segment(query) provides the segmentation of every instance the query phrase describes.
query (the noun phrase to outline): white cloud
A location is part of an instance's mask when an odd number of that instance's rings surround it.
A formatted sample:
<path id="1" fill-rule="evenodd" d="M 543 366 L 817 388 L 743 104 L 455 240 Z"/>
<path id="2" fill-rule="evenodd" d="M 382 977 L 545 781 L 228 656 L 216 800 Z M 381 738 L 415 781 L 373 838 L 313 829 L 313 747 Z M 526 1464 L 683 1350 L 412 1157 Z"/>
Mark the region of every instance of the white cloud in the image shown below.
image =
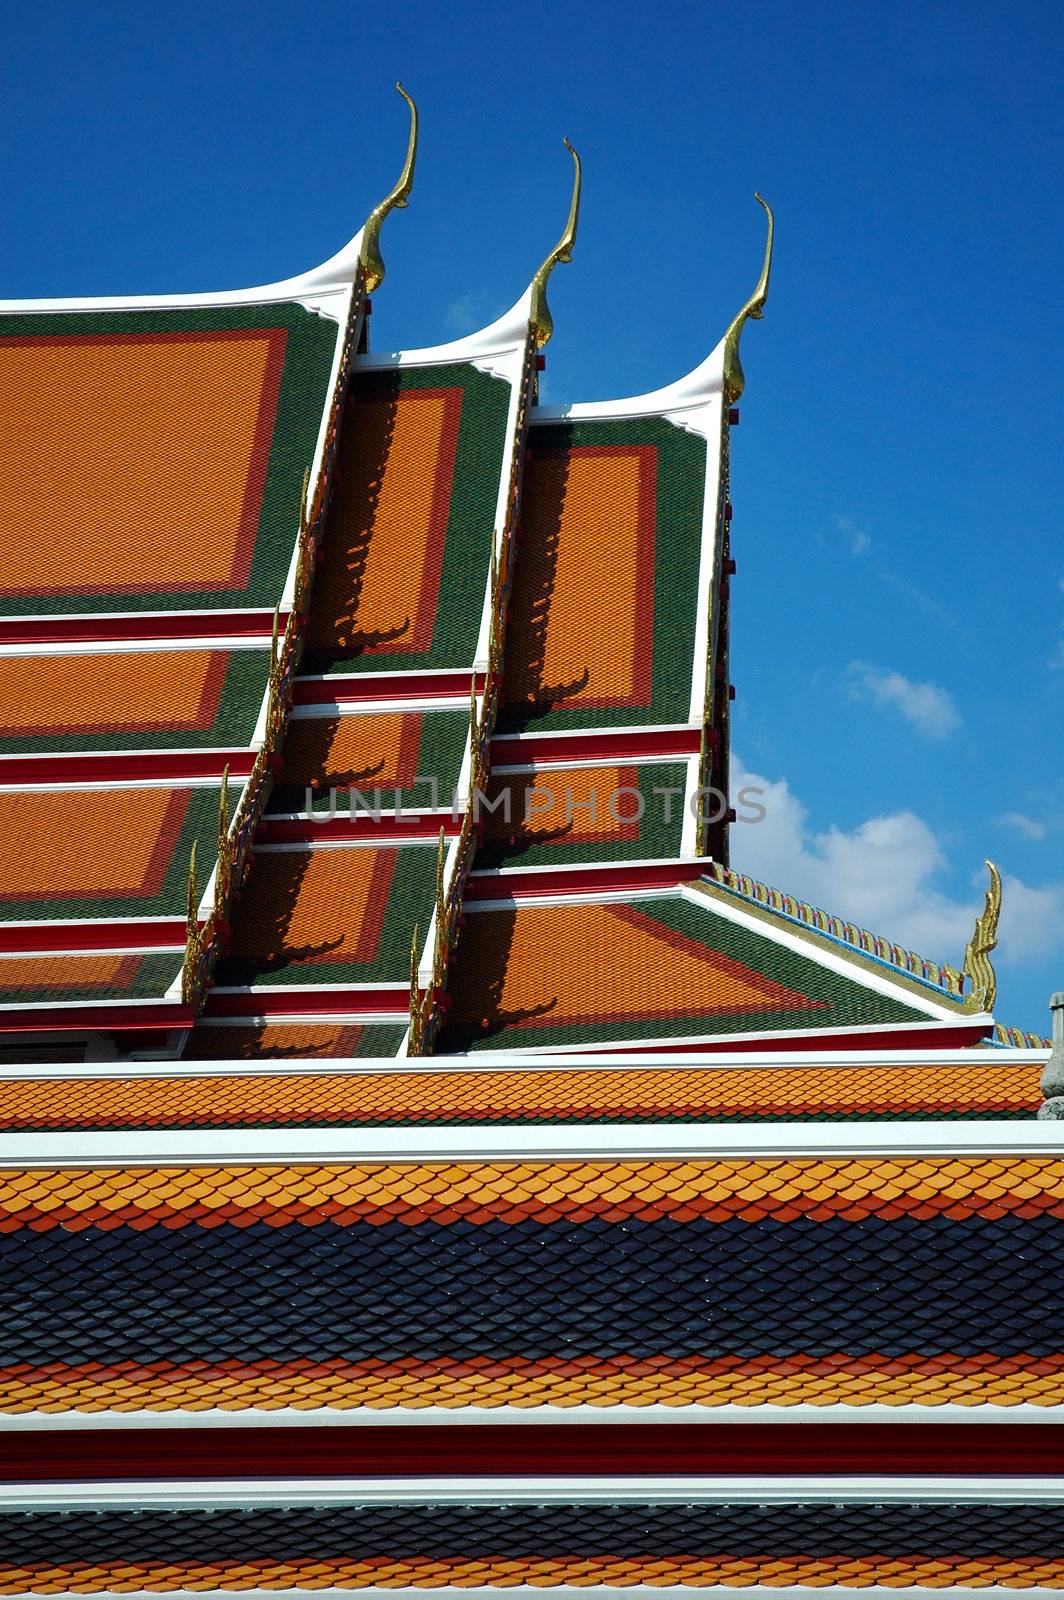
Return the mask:
<path id="1" fill-rule="evenodd" d="M 1029 840 L 1039 841 L 1045 838 L 1047 831 L 1045 824 L 1024 814 L 1016 812 L 1009 812 L 1002 815 L 999 819 L 1000 824 L 1012 829 Z"/>
<path id="2" fill-rule="evenodd" d="M 478 305 L 480 297 L 474 292 L 470 291 L 447 307 L 445 317 L 448 328 L 455 333 L 460 335 L 475 331 L 479 324 Z"/>
<path id="3" fill-rule="evenodd" d="M 873 540 L 869 532 L 848 516 L 837 514 L 834 518 L 836 528 L 847 542 L 852 555 L 856 557 L 869 553 L 873 546 Z"/>
<path id="4" fill-rule="evenodd" d="M 735 804 L 740 818 L 751 813 L 753 798 L 740 799 L 743 788 L 761 790 L 755 801 L 766 810 L 760 823 L 739 823 L 731 830 L 734 867 L 932 959 L 958 965 L 983 903 L 985 869 L 973 874 L 971 894 L 955 899 L 940 887 L 940 877 L 949 864 L 939 841 L 927 823 L 909 809 L 870 818 L 848 831 L 833 825 L 819 832 L 810 825 L 808 810 L 784 779 L 773 781 L 751 771 L 733 755 Z M 1005 875 L 998 959 L 1005 964 L 1064 951 L 1064 882 L 1033 888 L 1012 875 Z"/>
<path id="5" fill-rule="evenodd" d="M 465 335 L 487 326 L 507 309 L 505 304 L 500 305 L 491 295 L 482 291 L 471 290 L 450 304 L 445 311 L 445 320 L 450 331 L 459 336 Z"/>
<path id="6" fill-rule="evenodd" d="M 850 692 L 854 697 L 866 700 L 878 708 L 897 711 L 921 736 L 937 741 L 943 739 L 959 725 L 962 720 L 951 694 L 933 683 L 918 683 L 893 670 L 877 667 L 855 660 L 846 671 Z"/>
<path id="7" fill-rule="evenodd" d="M 1050 956 L 1064 945 L 1064 882 L 1033 888 L 1012 875 L 1003 875 L 1001 920 L 999 933 L 1000 959 L 1004 962 L 1018 962 Z"/>
<path id="8" fill-rule="evenodd" d="M 834 826 L 819 832 L 811 829 L 807 810 L 784 779 L 774 782 L 749 771 L 734 757 L 736 796 L 745 784 L 761 788 L 765 819 L 757 824 L 737 824 L 731 833 L 735 867 L 892 940 L 939 959 L 959 960 L 979 907 L 977 898 L 957 903 L 936 888 L 934 879 L 946 862 L 935 836 L 925 822 L 909 810 L 871 818 L 849 832 Z M 740 818 L 743 814 L 742 802 L 736 801 Z"/>

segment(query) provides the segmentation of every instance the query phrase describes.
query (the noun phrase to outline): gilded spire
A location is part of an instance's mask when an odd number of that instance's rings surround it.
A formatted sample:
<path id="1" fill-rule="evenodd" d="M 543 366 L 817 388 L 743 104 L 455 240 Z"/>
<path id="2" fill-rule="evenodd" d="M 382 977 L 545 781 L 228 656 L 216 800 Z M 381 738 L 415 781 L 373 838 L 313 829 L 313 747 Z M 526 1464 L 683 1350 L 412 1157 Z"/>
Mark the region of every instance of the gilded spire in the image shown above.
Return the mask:
<path id="1" fill-rule="evenodd" d="M 767 235 L 763 265 L 755 290 L 734 319 L 725 336 L 724 367 L 724 394 L 727 405 L 734 404 L 742 394 L 745 384 L 745 379 L 739 355 L 739 343 L 742 330 L 748 318 L 761 319 L 767 299 L 773 246 L 774 218 L 770 207 L 760 194 L 755 193 L 755 198 L 767 214 Z"/>
<path id="2" fill-rule="evenodd" d="M 406 207 L 413 184 L 418 135 L 418 115 L 416 105 L 401 83 L 397 81 L 396 88 L 410 109 L 410 129 L 408 147 L 403 169 L 397 182 L 389 194 L 371 213 L 365 225 L 359 259 L 364 272 L 365 290 L 371 294 L 385 278 L 385 266 L 380 251 L 380 232 L 384 220 L 393 209 Z"/>
<path id="3" fill-rule="evenodd" d="M 577 232 L 581 194 L 582 174 L 580 158 L 566 137 L 563 141 L 572 156 L 575 168 L 571 201 L 567 223 L 559 242 L 547 257 L 533 279 L 530 319 L 537 347 L 542 348 L 551 338 L 554 326 L 546 296 L 547 283 L 554 266 L 559 263 L 570 263 Z"/>
<path id="4" fill-rule="evenodd" d="M 985 896 L 984 909 L 976 921 L 975 928 L 964 953 L 963 972 L 971 981 L 972 989 L 965 1001 L 965 1010 L 972 1012 L 992 1011 L 996 996 L 996 974 L 988 956 L 997 946 L 997 932 L 1002 896 L 1001 878 L 997 868 L 991 861 L 986 860 L 991 882 Z"/>

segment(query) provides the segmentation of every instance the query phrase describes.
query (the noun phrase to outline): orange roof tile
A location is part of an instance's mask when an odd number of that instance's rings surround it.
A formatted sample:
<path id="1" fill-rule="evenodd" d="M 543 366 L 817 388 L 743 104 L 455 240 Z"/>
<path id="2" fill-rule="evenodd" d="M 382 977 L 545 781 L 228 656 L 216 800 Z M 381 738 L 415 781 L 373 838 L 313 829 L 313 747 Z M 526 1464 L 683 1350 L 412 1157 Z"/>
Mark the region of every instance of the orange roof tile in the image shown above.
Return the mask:
<path id="1" fill-rule="evenodd" d="M 542 1020 L 553 1026 L 609 1021 L 622 1034 L 625 1020 L 807 1009 L 814 1019 L 820 1004 L 654 921 L 636 906 L 578 903 L 552 906 L 527 906 L 468 915 L 463 932 L 459 960 L 451 981 L 453 998 L 452 1027 L 478 1032 Z"/>
<path id="2" fill-rule="evenodd" d="M 656 452 L 649 447 L 615 445 L 532 454 L 526 472 L 524 543 L 537 559 L 518 559 L 510 608 L 503 697 L 507 704 L 542 702 L 595 707 L 649 704 L 651 692 Z M 589 625 L 589 605 L 593 602 L 594 627 Z"/>
<path id="3" fill-rule="evenodd" d="M 421 736 L 421 713 L 384 713 L 354 716 L 298 718 L 291 720 L 284 740 L 282 784 L 300 787 L 359 785 L 411 788 L 417 775 L 417 759 Z"/>
<path id="4" fill-rule="evenodd" d="M 308 635 L 309 647 L 350 653 L 428 650 L 440 584 L 462 395 L 459 389 L 408 389 L 391 398 L 363 397 L 349 403 L 348 423 L 341 432 L 337 488 L 329 513 L 321 565 L 315 581 Z"/>
<path id="5" fill-rule="evenodd" d="M 0 340 L 0 430 L 7 440 L 0 490 L 4 519 L 0 532 L 0 595 L 23 596 L 243 588 L 250 569 L 286 339 L 283 329 L 169 334 L 77 334 Z"/>
<path id="6" fill-rule="evenodd" d="M 144 787 L 103 790 L 0 792 L 0 880 L 8 897 L 15 900 L 81 898 L 106 899 L 159 893 L 182 829 L 192 790 Z"/>
<path id="7" fill-rule="evenodd" d="M 230 653 L 221 649 L 125 652 L 0 658 L 0 735 L 87 733 L 118 728 L 139 732 L 160 729 L 185 731 L 210 729 L 215 720 Z"/>
<path id="8" fill-rule="evenodd" d="M 430 1125 L 485 1122 L 566 1122 L 854 1118 L 859 1116 L 938 1117 L 1032 1113 L 1040 1106 L 1039 1063 L 1005 1063 L 993 1066 L 932 1066 L 705 1068 L 507 1070 L 498 1066 L 477 1071 L 283 1074 L 232 1076 L 0 1080 L 0 1128 L 119 1127 L 299 1124 Z M 198 1026 L 191 1035 L 184 1059 L 354 1056 L 364 1032 L 358 1025 L 272 1023 L 246 1026 Z"/>
<path id="9" fill-rule="evenodd" d="M 240 896 L 234 919 L 231 955 L 236 958 L 276 961 L 372 961 L 376 954 L 397 857 L 396 849 L 353 848 L 291 849 L 255 853 L 252 870 Z"/>

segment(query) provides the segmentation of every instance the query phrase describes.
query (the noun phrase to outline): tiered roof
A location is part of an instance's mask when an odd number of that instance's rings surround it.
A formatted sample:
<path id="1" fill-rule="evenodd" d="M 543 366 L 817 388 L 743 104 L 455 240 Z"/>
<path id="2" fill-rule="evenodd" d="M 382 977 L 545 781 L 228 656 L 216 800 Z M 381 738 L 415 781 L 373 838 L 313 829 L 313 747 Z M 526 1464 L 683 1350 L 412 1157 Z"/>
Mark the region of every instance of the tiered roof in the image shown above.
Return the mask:
<path id="1" fill-rule="evenodd" d="M 18 422 L 0 603 L 0 1025 L 9 1038 L 0 1092 L 0 1594 L 469 1593 L 905 1592 L 1059 1592 L 1064 1572 L 1052 1538 L 1064 1493 L 1057 1441 L 1064 1157 L 1054 1123 L 1035 1121 L 1045 1048 L 993 1025 L 997 873 L 960 969 L 929 962 L 730 869 L 727 815 L 709 789 L 727 792 L 731 549 L 728 440 L 743 382 L 738 335 L 766 302 L 772 234 L 756 289 L 708 359 L 681 383 L 631 401 L 539 408 L 536 355 L 552 331 L 544 286 L 576 239 L 580 172 L 563 236 L 511 312 L 468 340 L 383 356 L 367 351 L 366 295 L 381 283 L 380 223 L 410 193 L 417 130 L 400 181 L 345 252 L 305 278 L 232 296 L 0 310 L 0 401 Z"/>

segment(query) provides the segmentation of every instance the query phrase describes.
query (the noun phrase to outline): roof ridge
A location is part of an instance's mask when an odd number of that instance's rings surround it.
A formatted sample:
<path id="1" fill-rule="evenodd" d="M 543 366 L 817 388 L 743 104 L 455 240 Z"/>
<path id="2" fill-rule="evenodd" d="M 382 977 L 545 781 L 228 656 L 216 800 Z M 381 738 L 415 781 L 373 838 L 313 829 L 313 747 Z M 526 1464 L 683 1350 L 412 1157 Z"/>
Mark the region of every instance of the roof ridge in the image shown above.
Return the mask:
<path id="1" fill-rule="evenodd" d="M 964 973 L 951 965 L 935 962 L 786 893 L 714 861 L 703 876 L 732 892 L 765 907 L 781 916 L 801 923 L 824 935 L 937 988 L 954 1000 L 963 1000 Z"/>

